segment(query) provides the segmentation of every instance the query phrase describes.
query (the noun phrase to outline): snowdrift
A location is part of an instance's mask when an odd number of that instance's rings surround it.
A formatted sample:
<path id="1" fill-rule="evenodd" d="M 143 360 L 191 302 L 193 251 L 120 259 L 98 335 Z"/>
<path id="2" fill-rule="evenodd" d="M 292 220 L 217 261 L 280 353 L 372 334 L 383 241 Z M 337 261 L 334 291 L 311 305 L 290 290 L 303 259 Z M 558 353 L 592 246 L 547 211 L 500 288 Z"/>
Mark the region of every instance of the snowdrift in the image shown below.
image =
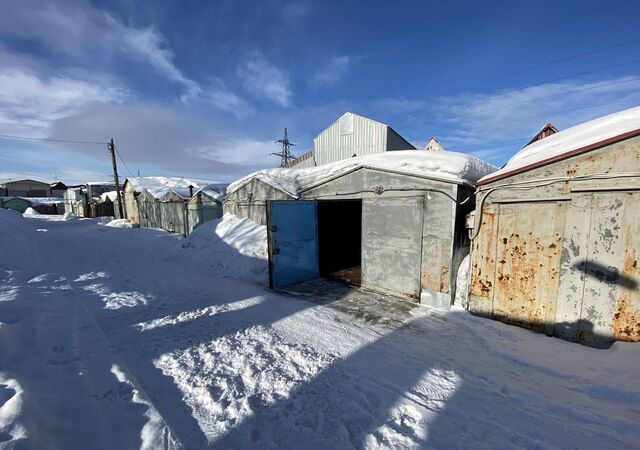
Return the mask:
<path id="1" fill-rule="evenodd" d="M 217 275 L 227 276 L 237 278 L 247 278 L 262 282 L 266 282 L 268 276 L 267 253 L 267 234 L 265 226 L 259 225 L 246 218 L 241 219 L 233 215 L 227 214 L 221 219 L 209 221 L 199 226 L 184 242 L 182 246 L 185 251 L 179 256 L 196 264 L 202 264 L 212 267 Z"/>

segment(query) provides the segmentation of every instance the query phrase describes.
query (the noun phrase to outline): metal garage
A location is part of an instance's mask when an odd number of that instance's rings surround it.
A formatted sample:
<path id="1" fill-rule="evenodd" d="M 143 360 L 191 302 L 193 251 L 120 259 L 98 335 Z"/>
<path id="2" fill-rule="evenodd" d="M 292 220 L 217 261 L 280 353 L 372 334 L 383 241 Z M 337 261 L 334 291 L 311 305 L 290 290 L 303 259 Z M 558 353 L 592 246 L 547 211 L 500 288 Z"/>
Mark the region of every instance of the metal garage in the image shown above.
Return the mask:
<path id="1" fill-rule="evenodd" d="M 502 170 L 480 180 L 476 213 L 477 236 L 473 245 L 471 294 L 469 308 L 472 313 L 594 346 L 607 346 L 613 340 L 640 341 L 640 269 L 637 264 L 640 253 L 640 108 L 634 108 L 562 131 L 526 146 Z"/>
<path id="2" fill-rule="evenodd" d="M 369 289 L 388 293 L 439 308 L 449 309 L 455 290 L 455 275 L 458 265 L 470 248 L 464 218 L 473 206 L 473 201 L 463 201 L 473 195 L 475 181 L 496 168 L 467 155 L 450 152 L 407 151 L 356 158 L 354 163 L 343 162 L 327 171 L 318 169 L 302 169 L 303 175 L 292 169 L 281 169 L 281 177 L 295 179 L 299 185 L 298 200 L 268 200 L 267 207 L 271 288 L 278 288 L 322 276 L 337 279 Z"/>

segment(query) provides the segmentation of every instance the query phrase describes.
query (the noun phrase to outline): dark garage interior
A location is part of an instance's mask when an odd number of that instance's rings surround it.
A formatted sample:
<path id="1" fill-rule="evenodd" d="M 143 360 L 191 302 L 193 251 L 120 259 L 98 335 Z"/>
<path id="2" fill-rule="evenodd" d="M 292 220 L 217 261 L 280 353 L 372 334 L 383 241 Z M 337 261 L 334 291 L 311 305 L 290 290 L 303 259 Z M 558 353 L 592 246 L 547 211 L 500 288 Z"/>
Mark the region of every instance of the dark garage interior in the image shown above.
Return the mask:
<path id="1" fill-rule="evenodd" d="M 361 252 L 362 206 L 361 200 L 331 200 L 331 201 L 318 201 L 318 224 L 319 264 L 320 276 L 339 280 L 354 285 L 360 285 L 361 279 Z"/>

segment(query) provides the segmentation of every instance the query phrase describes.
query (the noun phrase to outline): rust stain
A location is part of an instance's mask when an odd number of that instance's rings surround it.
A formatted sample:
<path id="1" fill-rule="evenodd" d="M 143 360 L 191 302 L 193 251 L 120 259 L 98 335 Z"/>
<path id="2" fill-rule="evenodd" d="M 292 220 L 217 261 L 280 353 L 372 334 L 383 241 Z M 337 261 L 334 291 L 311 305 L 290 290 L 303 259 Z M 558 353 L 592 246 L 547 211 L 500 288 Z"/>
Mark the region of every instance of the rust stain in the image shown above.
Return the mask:
<path id="1" fill-rule="evenodd" d="M 498 252 L 499 264 L 497 268 L 496 288 L 499 296 L 500 308 L 494 311 L 494 318 L 506 322 L 545 332 L 546 322 L 546 310 L 554 305 L 546 304 L 556 299 L 559 282 L 559 265 L 561 238 L 558 234 L 534 236 L 530 233 L 524 236 L 517 232 L 512 232 L 508 239 L 502 238 L 503 245 L 499 246 Z M 520 224 L 514 226 L 535 229 L 534 224 L 524 225 Z"/>
<path id="2" fill-rule="evenodd" d="M 491 298 L 493 294 L 492 287 L 492 283 L 488 278 L 493 276 L 495 269 L 495 261 L 492 256 L 495 245 L 495 232 L 494 228 L 495 214 L 485 207 L 482 218 L 480 233 L 476 241 L 476 245 L 474 253 L 474 263 L 472 267 L 471 295 L 476 297 Z"/>
<path id="3" fill-rule="evenodd" d="M 448 293 L 450 292 L 449 285 L 449 267 L 445 266 L 442 266 L 440 272 L 440 292 L 444 293 Z"/>
<path id="4" fill-rule="evenodd" d="M 636 288 L 625 290 L 621 296 L 617 304 L 616 312 L 613 317 L 612 330 L 613 339 L 627 341 L 640 341 L 640 297 Z M 623 269 L 622 274 L 626 277 L 630 279 L 638 280 L 638 260 L 631 241 L 634 231 L 631 226 L 627 226 L 625 230 L 625 256 L 623 262 Z"/>

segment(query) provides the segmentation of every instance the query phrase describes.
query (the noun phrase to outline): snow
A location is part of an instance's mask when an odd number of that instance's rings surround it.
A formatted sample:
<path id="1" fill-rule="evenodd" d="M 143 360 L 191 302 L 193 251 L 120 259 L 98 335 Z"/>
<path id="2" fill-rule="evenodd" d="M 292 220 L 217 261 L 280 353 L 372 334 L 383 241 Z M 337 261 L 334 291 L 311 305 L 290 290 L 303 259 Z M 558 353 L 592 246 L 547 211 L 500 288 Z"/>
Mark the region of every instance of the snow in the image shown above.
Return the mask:
<path id="1" fill-rule="evenodd" d="M 201 226 L 187 239 L 179 240 L 162 231 L 145 229 L 114 229 L 90 220 L 64 221 L 51 216 L 24 217 L 12 211 L 0 210 L 0 375 L 0 449 L 231 448 L 635 448 L 640 437 L 640 380 L 640 345 L 616 342 L 609 350 L 597 350 L 473 316 L 459 309 L 438 312 L 379 294 L 349 289 L 337 283 L 314 281 L 283 293 L 266 289 L 266 228 L 229 215 Z"/>
<path id="2" fill-rule="evenodd" d="M 114 219 L 104 224 L 104 225 L 109 227 L 125 229 L 129 229 L 133 228 L 133 224 L 126 219 Z"/>
<path id="3" fill-rule="evenodd" d="M 466 309 L 468 305 L 468 300 L 470 288 L 470 284 L 471 258 L 468 254 L 461 262 L 456 275 L 456 290 L 454 304 L 456 306 Z"/>
<path id="4" fill-rule="evenodd" d="M 574 126 L 526 146 L 512 157 L 503 168 L 481 179 L 481 182 L 526 166 L 559 156 L 571 151 L 618 136 L 622 134 L 640 129 L 640 107 L 635 107 Z"/>
<path id="5" fill-rule="evenodd" d="M 117 191 L 113 190 L 115 191 L 109 191 L 102 194 L 101 194 L 99 198 L 101 202 L 105 202 L 108 198 L 111 202 L 116 202 L 118 198 Z"/>
<path id="6" fill-rule="evenodd" d="M 31 207 L 28 207 L 23 214 L 23 215 L 28 216 L 36 216 L 41 214 Z"/>
<path id="7" fill-rule="evenodd" d="M 140 192 L 146 189 L 150 194 L 156 198 L 160 198 L 170 191 L 174 191 L 179 195 L 185 198 L 189 198 L 189 186 L 193 187 L 194 192 L 200 189 L 212 184 L 210 181 L 191 179 L 180 177 L 148 176 L 150 177 L 132 177 L 127 179 L 132 186 L 135 192 Z"/>
<path id="8" fill-rule="evenodd" d="M 361 167 L 395 171 L 410 175 L 417 175 L 457 183 L 468 183 L 473 184 L 482 177 L 495 171 L 496 167 L 470 155 L 442 150 L 437 152 L 420 150 L 408 150 L 404 151 L 395 151 L 355 157 L 315 167 L 299 169 L 278 168 L 260 170 L 230 184 L 227 190 L 227 194 L 233 192 L 252 179 L 256 178 L 296 198 L 301 190 L 320 184 L 332 178 Z"/>
<path id="9" fill-rule="evenodd" d="M 65 201 L 61 198 L 53 197 L 31 197 L 9 196 L 2 196 L 0 199 L 5 201 L 16 198 L 22 199 L 30 202 L 34 205 L 55 204 L 63 203 Z"/>
<path id="10" fill-rule="evenodd" d="M 218 183 L 216 184 L 209 184 L 199 189 L 198 191 L 194 192 L 194 196 L 201 192 L 207 195 L 220 202 L 224 199 L 225 194 L 228 184 L 222 184 Z"/>

